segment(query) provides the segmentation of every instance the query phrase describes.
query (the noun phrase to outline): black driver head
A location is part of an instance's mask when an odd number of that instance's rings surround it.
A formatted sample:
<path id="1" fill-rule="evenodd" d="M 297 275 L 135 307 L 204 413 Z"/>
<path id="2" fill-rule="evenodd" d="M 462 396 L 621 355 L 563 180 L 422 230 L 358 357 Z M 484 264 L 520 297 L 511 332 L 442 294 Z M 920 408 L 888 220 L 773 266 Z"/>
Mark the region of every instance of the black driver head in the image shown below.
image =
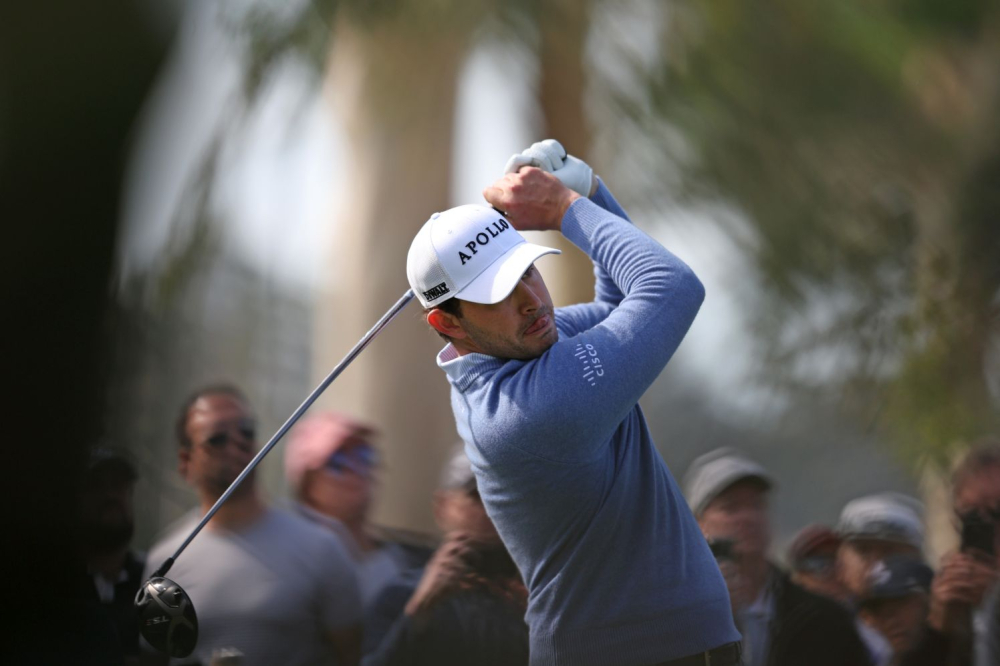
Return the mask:
<path id="1" fill-rule="evenodd" d="M 192 653 L 197 643 L 198 629 L 197 620 L 193 604 L 185 591 L 174 581 L 161 577 L 153 577 L 140 588 L 135 601 L 140 633 L 150 645 L 167 655 L 180 658 L 186 657 Z"/>

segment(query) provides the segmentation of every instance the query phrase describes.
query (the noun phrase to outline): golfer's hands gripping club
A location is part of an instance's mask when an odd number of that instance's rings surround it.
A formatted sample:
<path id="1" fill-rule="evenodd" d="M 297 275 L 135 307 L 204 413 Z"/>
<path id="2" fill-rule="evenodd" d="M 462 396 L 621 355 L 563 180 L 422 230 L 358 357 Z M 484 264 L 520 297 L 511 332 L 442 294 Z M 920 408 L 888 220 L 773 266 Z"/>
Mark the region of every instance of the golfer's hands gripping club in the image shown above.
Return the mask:
<path id="1" fill-rule="evenodd" d="M 584 197 L 590 196 L 597 189 L 597 180 L 591 167 L 585 162 L 569 154 L 557 140 L 550 139 L 535 143 L 520 153 L 512 156 L 508 161 L 505 168 L 505 174 L 518 172 L 522 167 L 531 166 L 553 174 L 568 187 Z"/>
<path id="2" fill-rule="evenodd" d="M 519 231 L 560 231 L 562 219 L 569 207 L 580 195 L 567 187 L 554 175 L 534 167 L 524 167 L 519 170 L 505 175 L 483 191 L 484 198 L 498 211 L 502 211 L 513 227 Z"/>

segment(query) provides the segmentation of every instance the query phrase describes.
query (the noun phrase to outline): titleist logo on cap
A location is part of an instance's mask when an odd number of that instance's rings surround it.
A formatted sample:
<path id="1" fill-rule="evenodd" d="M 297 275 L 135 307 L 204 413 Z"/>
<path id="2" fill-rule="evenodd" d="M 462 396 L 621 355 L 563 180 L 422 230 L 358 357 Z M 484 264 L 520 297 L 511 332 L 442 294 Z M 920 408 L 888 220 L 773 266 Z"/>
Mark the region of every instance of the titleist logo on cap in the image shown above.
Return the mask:
<path id="1" fill-rule="evenodd" d="M 481 232 L 477 233 L 474 239 L 463 246 L 470 251 L 471 254 L 467 254 L 463 251 L 459 250 L 459 257 L 463 266 L 477 254 L 477 248 L 488 244 L 491 238 L 495 238 L 505 231 L 511 226 L 504 218 L 500 218 L 488 226 Z"/>
<path id="2" fill-rule="evenodd" d="M 445 282 L 442 282 L 423 292 L 424 298 L 428 301 L 433 301 L 451 292 L 450 291 Z"/>

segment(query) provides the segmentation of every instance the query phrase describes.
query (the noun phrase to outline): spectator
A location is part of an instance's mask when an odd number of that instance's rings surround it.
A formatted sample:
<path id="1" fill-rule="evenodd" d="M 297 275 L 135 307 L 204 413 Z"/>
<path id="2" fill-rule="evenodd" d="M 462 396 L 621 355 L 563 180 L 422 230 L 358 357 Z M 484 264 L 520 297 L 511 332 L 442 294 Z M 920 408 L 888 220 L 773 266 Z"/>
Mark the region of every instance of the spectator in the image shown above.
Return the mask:
<path id="1" fill-rule="evenodd" d="M 805 589 L 816 594 L 827 597 L 842 603 L 846 602 L 848 594 L 836 573 L 836 554 L 841 542 L 840 537 L 830 528 L 824 525 L 814 524 L 801 529 L 793 539 L 788 549 L 788 561 L 791 568 L 791 580 Z"/>
<path id="2" fill-rule="evenodd" d="M 853 599 L 857 600 L 865 593 L 870 569 L 874 564 L 892 556 L 908 556 L 921 559 L 924 533 L 921 515 L 922 507 L 917 500 L 898 493 L 880 493 L 859 498 L 850 502 L 843 508 L 837 528 L 842 540 L 837 556 L 838 573 L 844 586 Z"/>
<path id="3" fill-rule="evenodd" d="M 841 513 L 837 528 L 842 540 L 837 556 L 837 574 L 847 593 L 848 603 L 853 610 L 857 611 L 857 603 L 866 592 L 871 568 L 877 563 L 894 556 L 907 556 L 921 560 L 924 535 L 922 520 L 922 505 L 916 499 L 897 493 L 887 492 L 860 497 L 847 503 Z M 892 649 L 886 638 L 857 618 L 858 629 L 876 665 L 886 664 L 892 658 Z"/>
<path id="4" fill-rule="evenodd" d="M 405 570 L 427 560 L 397 544 L 373 537 L 368 518 L 375 482 L 374 473 L 377 462 L 377 453 L 372 443 L 375 431 L 369 426 L 339 414 L 323 413 L 306 418 L 292 433 L 285 455 L 286 475 L 300 514 L 336 534 L 343 542 L 357 567 L 363 607 L 367 608 L 384 585 Z"/>
<path id="5" fill-rule="evenodd" d="M 724 447 L 701 456 L 693 462 L 684 479 L 687 498 L 703 532 L 712 544 L 731 543 L 730 553 L 722 553 L 720 565 L 728 587 L 735 618 L 743 636 L 744 664 L 750 666 L 821 665 L 842 666 L 869 664 L 867 654 L 853 626 L 849 613 L 835 602 L 809 592 L 796 584 L 766 558 L 771 539 L 768 500 L 773 481 L 765 469 L 736 450 Z"/>
<path id="6" fill-rule="evenodd" d="M 439 666 L 475 664 L 479 666 L 515 666 L 528 663 L 528 628 L 524 620 L 526 590 L 479 497 L 470 464 L 460 447 L 453 456 L 435 498 L 435 516 L 445 536 L 444 541 L 425 569 L 408 571 L 384 590 L 369 614 L 365 629 L 365 666 L 396 666 L 430 664 Z"/>
<path id="7" fill-rule="evenodd" d="M 241 666 L 273 665 L 356 664 L 360 654 L 360 597 L 352 566 L 339 540 L 298 516 L 269 507 L 258 493 L 252 474 L 241 484 L 174 565 L 168 575 L 187 591 L 196 609 L 199 625 L 199 640 L 193 658 L 209 664 L 212 654 L 232 647 L 243 654 Z M 177 424 L 179 473 L 198 493 L 201 509 L 183 521 L 150 551 L 145 576 L 172 554 L 198 521 L 248 464 L 256 452 L 256 427 L 249 403 L 239 390 L 226 384 L 201 389 L 183 404 Z"/>
<path id="8" fill-rule="evenodd" d="M 139 637 L 134 608 L 134 599 L 143 580 L 144 554 L 131 550 L 130 545 L 134 530 L 133 489 L 138 475 L 130 459 L 122 452 L 107 448 L 100 448 L 93 451 L 83 477 L 80 506 L 83 550 L 87 565 L 88 578 L 86 594 L 89 600 L 100 602 L 113 622 L 126 663 L 136 663 L 139 655 Z"/>
<path id="9" fill-rule="evenodd" d="M 908 556 L 893 556 L 875 564 L 869 571 L 867 590 L 859 602 L 859 615 L 862 621 L 885 637 L 892 649 L 891 665 L 896 666 L 906 651 L 912 649 L 919 637 L 929 609 L 929 593 L 933 572 L 926 564 L 919 560 Z"/>
<path id="10" fill-rule="evenodd" d="M 959 551 L 946 555 L 932 586 L 930 608 L 927 622 L 916 647 L 905 655 L 901 662 L 905 666 L 935 665 L 962 666 L 995 666 L 999 663 L 1000 617 L 998 611 L 1000 552 L 1000 440 L 989 438 L 976 444 L 958 465 L 952 476 L 952 493 L 953 507 L 962 526 L 962 545 Z"/>

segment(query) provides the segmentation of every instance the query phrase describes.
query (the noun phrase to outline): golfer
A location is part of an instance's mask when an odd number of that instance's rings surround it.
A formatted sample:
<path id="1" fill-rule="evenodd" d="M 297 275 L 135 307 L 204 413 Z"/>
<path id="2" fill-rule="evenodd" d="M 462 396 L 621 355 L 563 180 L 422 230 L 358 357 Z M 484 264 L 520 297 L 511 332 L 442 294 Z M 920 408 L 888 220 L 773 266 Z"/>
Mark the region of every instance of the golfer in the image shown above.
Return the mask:
<path id="1" fill-rule="evenodd" d="M 520 570 L 529 591 L 527 614 L 532 665 L 641 666 L 656 664 L 740 664 L 739 640 L 725 583 L 681 492 L 656 450 L 638 401 L 672 356 L 693 321 L 705 294 L 700 281 L 683 262 L 635 227 L 591 168 L 550 139 L 510 158 L 506 175 L 483 192 L 492 207 L 465 205 L 432 215 L 415 237 L 406 260 L 409 283 L 422 304 L 428 324 L 449 342 L 436 358 L 451 384 L 452 407 L 486 508 Z M 526 230 L 560 232 L 593 259 L 596 276 L 596 301 L 555 310 L 535 260 L 557 250 L 529 243 L 517 232 Z"/>

